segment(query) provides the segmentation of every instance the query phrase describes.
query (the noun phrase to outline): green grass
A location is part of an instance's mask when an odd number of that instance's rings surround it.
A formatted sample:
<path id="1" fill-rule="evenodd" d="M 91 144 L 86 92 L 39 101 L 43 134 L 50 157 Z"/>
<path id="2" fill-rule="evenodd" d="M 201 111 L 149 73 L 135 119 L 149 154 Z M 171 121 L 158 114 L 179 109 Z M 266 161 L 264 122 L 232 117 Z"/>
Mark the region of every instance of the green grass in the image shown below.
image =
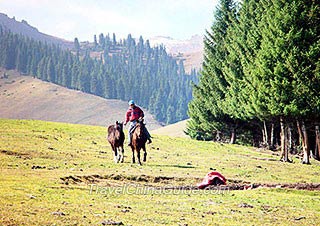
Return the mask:
<path id="1" fill-rule="evenodd" d="M 310 165 L 303 165 L 295 158 L 293 164 L 276 161 L 279 157 L 267 151 L 260 151 L 253 148 L 236 145 L 226 145 L 210 142 L 201 142 L 188 139 L 155 136 L 152 145 L 147 146 L 148 160 L 142 167 L 131 163 L 131 150 L 125 149 L 125 164 L 114 164 L 111 149 L 106 140 L 106 128 L 88 126 L 36 121 L 0 119 L 0 225 L 101 225 L 103 221 L 120 221 L 127 225 L 245 225 L 320 225 L 320 192 L 288 189 L 270 189 L 264 188 L 236 191 L 196 191 L 149 190 L 134 194 L 139 189 L 162 188 L 176 186 L 193 186 L 212 169 L 219 171 L 228 179 L 256 183 L 319 183 L 320 163 L 312 160 Z M 82 179 L 76 183 L 60 179 L 70 177 Z M 164 176 L 169 180 L 154 181 Z M 37 166 L 42 169 L 31 169 Z"/>

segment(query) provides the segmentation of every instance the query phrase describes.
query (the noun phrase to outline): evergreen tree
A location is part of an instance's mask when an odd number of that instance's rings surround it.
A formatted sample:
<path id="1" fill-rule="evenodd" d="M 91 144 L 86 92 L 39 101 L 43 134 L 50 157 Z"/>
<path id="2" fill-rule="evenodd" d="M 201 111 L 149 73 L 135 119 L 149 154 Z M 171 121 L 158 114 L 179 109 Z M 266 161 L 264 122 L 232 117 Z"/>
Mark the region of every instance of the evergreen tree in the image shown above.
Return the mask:
<path id="1" fill-rule="evenodd" d="M 62 74 L 62 82 L 63 86 L 68 87 L 66 88 L 71 88 L 71 77 L 69 69 L 67 64 L 65 64 L 63 65 Z"/>
<path id="2" fill-rule="evenodd" d="M 94 47 L 94 49 L 95 51 L 98 46 L 97 37 L 98 36 L 94 35 L 94 43 L 93 41 Z"/>
<path id="3" fill-rule="evenodd" d="M 74 47 L 77 53 L 78 52 L 80 51 L 80 45 L 77 37 L 76 39 L 75 37 L 74 42 Z"/>
<path id="4" fill-rule="evenodd" d="M 103 50 L 100 59 L 90 58 L 92 45 L 84 46 L 82 51 L 80 51 L 80 44 L 76 37 L 74 42 L 75 48 L 73 52 L 64 50 L 57 46 L 50 45 L 7 32 L 2 31 L 0 41 L 0 66 L 10 69 L 16 69 L 23 73 L 29 73 L 43 80 L 48 81 L 71 88 L 80 90 L 107 98 L 112 98 L 121 99 L 126 101 L 130 98 L 134 98 L 142 106 L 148 109 L 157 116 L 157 119 L 163 122 L 173 123 L 177 120 L 186 118 L 187 103 L 192 97 L 186 94 L 191 92 L 190 81 L 196 81 L 196 75 L 186 75 L 182 64 L 178 67 L 176 60 L 167 54 L 163 46 L 151 48 L 149 41 L 145 41 L 140 36 L 138 44 L 130 34 L 126 39 L 117 42 L 114 33 L 112 42 L 108 34 L 104 40 L 103 34 L 99 34 L 99 43 L 93 44 L 96 45 L 95 51 Z M 153 95 L 157 98 L 155 103 L 150 100 Z M 104 42 L 105 44 L 104 49 L 102 49 Z M 154 108 L 157 104 L 160 107 Z M 166 99 L 166 94 L 170 97 Z M 175 111 L 171 111 L 174 107 Z"/>
<path id="5" fill-rule="evenodd" d="M 271 123 L 270 143 L 273 143 L 273 132 L 275 125 L 280 122 L 282 159 L 289 162 L 288 152 L 291 147 L 287 147 L 288 141 L 293 139 L 291 135 L 294 125 L 298 125 L 297 130 L 301 140 L 304 153 L 303 163 L 309 163 L 310 149 L 315 150 L 320 141 L 320 137 L 315 135 L 313 148 L 309 138 L 311 126 L 319 134 L 319 120 L 320 112 L 319 106 L 319 45 L 319 6 L 316 1 L 276 0 L 269 1 L 265 0 L 244 0 L 239 13 L 236 17 L 230 17 L 232 21 L 226 31 L 226 38 L 213 39 L 217 36 L 211 35 L 212 42 L 205 41 L 205 61 L 200 84 L 194 88 L 194 101 L 189 105 L 189 110 L 192 114 L 192 119 L 189 123 L 189 132 L 194 138 L 205 139 L 210 135 L 210 125 L 215 124 L 217 115 L 228 116 L 220 118 L 221 128 L 228 126 L 229 119 L 235 120 L 242 125 L 241 131 L 245 133 L 247 129 L 257 132 L 256 126 L 262 128 L 263 139 L 268 141 L 268 128 L 267 123 Z M 206 106 L 207 102 L 211 104 L 212 109 Z M 223 114 L 218 114 L 212 110 L 217 110 Z M 219 20 L 217 18 L 214 23 L 218 24 Z M 219 48 L 226 50 L 218 52 Z M 222 52 L 226 55 L 216 55 Z M 217 59 L 222 59 L 218 64 Z"/>
<path id="6" fill-rule="evenodd" d="M 112 45 L 113 44 L 115 46 L 117 44 L 116 37 L 115 33 L 113 33 Z"/>
<path id="7" fill-rule="evenodd" d="M 47 57 L 46 73 L 46 80 L 50 82 L 56 83 L 56 76 L 53 63 L 52 64 L 52 59 L 48 58 Z"/>
<path id="8" fill-rule="evenodd" d="M 223 63 L 226 58 L 226 38 L 228 27 L 229 27 L 233 17 L 235 17 L 235 5 L 233 0 L 221 0 L 214 14 L 214 21 L 210 32 L 208 31 L 204 41 L 205 47 L 205 56 L 199 84 L 194 86 L 194 98 L 190 104 L 189 109 L 189 116 L 192 118 L 188 124 L 188 133 L 192 136 L 198 136 L 199 132 L 212 139 L 216 137 L 215 133 L 225 133 L 230 132 L 230 127 L 234 128 L 236 123 L 228 114 L 224 112 L 221 105 L 225 97 L 226 83 L 222 68 Z"/>
<path id="9" fill-rule="evenodd" d="M 305 123 L 304 119 L 313 112 L 319 116 L 320 112 L 314 112 L 314 110 L 313 100 L 317 99 L 315 103 L 319 103 L 319 91 L 313 90 L 314 84 L 319 84 L 319 78 L 315 73 L 316 61 L 310 60 L 309 55 L 310 48 L 313 48 L 315 41 L 320 38 L 314 32 L 313 22 L 320 19 L 315 15 L 309 13 L 316 12 L 318 7 L 315 2 L 305 1 L 295 1 L 273 0 L 271 3 L 265 0 L 261 2 L 265 10 L 261 20 L 261 47 L 258 51 L 252 68 L 246 76 L 250 76 L 252 80 L 252 85 L 258 89 L 258 95 L 254 95 L 252 99 L 252 105 L 254 105 L 256 114 L 263 118 L 271 116 L 280 118 L 281 125 L 282 157 L 284 161 L 288 161 L 287 135 L 290 128 L 290 124 L 295 118 L 302 121 L 297 124 L 303 127 Z M 309 164 L 310 149 L 308 143 L 308 132 L 302 129 L 301 136 L 303 142 L 304 156 L 303 163 Z"/>
<path id="10" fill-rule="evenodd" d="M 102 32 L 99 36 L 99 44 L 102 48 L 103 50 L 105 47 L 105 43 L 106 41 L 103 33 Z"/>

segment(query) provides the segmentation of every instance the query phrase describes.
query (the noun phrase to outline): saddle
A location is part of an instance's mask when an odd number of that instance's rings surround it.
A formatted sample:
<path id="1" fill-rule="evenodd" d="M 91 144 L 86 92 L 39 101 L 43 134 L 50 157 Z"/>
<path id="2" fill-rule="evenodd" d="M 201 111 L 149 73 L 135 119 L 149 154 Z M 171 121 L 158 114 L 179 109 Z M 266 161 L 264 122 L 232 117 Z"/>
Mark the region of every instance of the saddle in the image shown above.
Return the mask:
<path id="1" fill-rule="evenodd" d="M 139 124 L 140 126 L 142 124 L 144 127 L 145 125 L 146 124 L 142 123 L 144 121 L 140 121 L 136 120 L 136 123 L 134 127 L 133 127 L 131 132 L 129 133 L 132 135 L 134 131 L 135 131 Z"/>

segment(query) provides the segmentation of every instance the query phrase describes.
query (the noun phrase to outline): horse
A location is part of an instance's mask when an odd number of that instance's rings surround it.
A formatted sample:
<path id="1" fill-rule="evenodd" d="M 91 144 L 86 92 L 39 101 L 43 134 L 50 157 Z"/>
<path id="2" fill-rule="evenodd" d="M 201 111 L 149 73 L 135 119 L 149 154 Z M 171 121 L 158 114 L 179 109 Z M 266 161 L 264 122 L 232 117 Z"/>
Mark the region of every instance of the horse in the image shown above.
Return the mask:
<path id="1" fill-rule="evenodd" d="M 132 140 L 131 144 L 132 154 L 132 163 L 135 163 L 135 152 L 137 153 L 137 157 L 139 165 L 142 165 L 140 159 L 140 150 L 143 149 L 144 153 L 143 162 L 146 162 L 147 155 L 146 148 L 147 137 L 144 131 L 145 129 L 145 124 L 143 123 L 143 119 L 140 120 L 139 119 L 132 134 Z"/>
<path id="2" fill-rule="evenodd" d="M 108 128 L 108 132 L 107 139 L 111 146 L 114 153 L 114 159 L 115 163 L 121 162 L 122 164 L 124 161 L 124 150 L 123 145 L 125 138 L 123 130 L 123 122 L 121 123 L 117 121 L 116 122 L 114 125 L 110 125 Z"/>

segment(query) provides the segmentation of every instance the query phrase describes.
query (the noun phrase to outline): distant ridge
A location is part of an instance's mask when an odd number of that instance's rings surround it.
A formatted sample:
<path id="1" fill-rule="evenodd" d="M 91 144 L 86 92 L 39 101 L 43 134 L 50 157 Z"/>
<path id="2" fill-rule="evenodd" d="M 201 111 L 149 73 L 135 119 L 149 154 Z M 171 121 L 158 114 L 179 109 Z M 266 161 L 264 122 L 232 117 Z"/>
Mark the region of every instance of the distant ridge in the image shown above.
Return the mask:
<path id="1" fill-rule="evenodd" d="M 176 58 L 184 62 L 185 70 L 190 74 L 192 69 L 200 70 L 202 68 L 203 58 L 203 48 L 204 50 L 203 36 L 197 35 L 193 35 L 190 39 L 182 40 L 173 39 L 173 38 L 165 36 L 156 36 L 149 39 L 152 46 L 164 45 L 168 53 L 172 54 Z"/>
<path id="2" fill-rule="evenodd" d="M 72 90 L 28 76 L 21 76 L 17 71 L 6 71 L 0 68 L 0 118 L 19 119 L 31 119 L 78 124 L 95 125 L 104 126 L 115 123 L 115 121 L 123 121 L 125 118 L 125 113 L 128 107 L 127 102 L 113 99 L 106 99 L 78 91 Z M 156 129 L 162 126 L 154 119 L 152 115 L 145 110 L 147 126 L 150 129 Z"/>
<path id="3" fill-rule="evenodd" d="M 36 28 L 30 25 L 29 25 L 27 21 L 23 20 L 20 22 L 15 20 L 15 18 L 9 18 L 6 14 L 0 13 L 0 25 L 4 28 L 9 30 L 13 33 L 20 34 L 38 41 L 45 42 L 49 44 L 55 44 L 61 46 L 62 48 L 66 48 L 70 49 L 73 47 L 73 43 L 69 41 L 59 38 L 42 33 Z"/>
<path id="4" fill-rule="evenodd" d="M 193 35 L 190 39 L 184 40 L 178 40 L 171 37 L 165 36 L 156 36 L 149 39 L 151 45 L 153 46 L 164 45 L 168 53 L 169 53 L 175 58 L 184 62 L 185 70 L 190 74 L 192 69 L 200 70 L 202 66 L 203 58 L 203 37 L 199 35 Z M 5 28 L 16 34 L 20 34 L 38 41 L 45 42 L 49 44 L 54 44 L 66 49 L 73 49 L 74 45 L 73 41 L 69 41 L 56 37 L 42 33 L 36 28 L 30 25 L 27 21 L 23 20 L 21 22 L 17 21 L 14 17 L 10 18 L 5 14 L 0 12 L 0 25 Z M 90 45 L 89 41 L 85 41 L 80 44 L 83 45 Z M 99 58 L 100 54 L 97 55 Z"/>
<path id="5" fill-rule="evenodd" d="M 203 37 L 199 35 L 195 35 L 190 38 L 191 39 L 181 40 L 173 39 L 172 37 L 162 36 L 156 36 L 149 39 L 149 40 L 152 46 L 157 45 L 163 44 L 168 52 L 173 54 L 184 53 L 189 53 L 202 51 L 204 46 L 203 41 Z"/>

